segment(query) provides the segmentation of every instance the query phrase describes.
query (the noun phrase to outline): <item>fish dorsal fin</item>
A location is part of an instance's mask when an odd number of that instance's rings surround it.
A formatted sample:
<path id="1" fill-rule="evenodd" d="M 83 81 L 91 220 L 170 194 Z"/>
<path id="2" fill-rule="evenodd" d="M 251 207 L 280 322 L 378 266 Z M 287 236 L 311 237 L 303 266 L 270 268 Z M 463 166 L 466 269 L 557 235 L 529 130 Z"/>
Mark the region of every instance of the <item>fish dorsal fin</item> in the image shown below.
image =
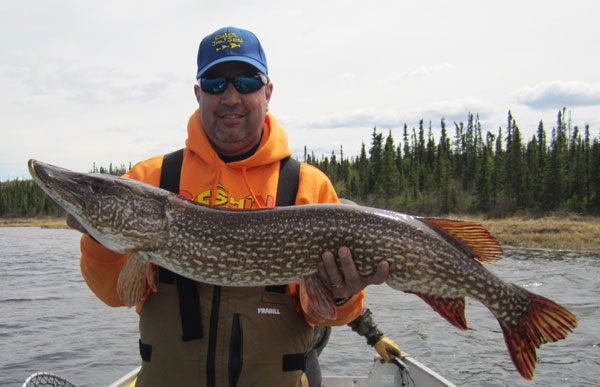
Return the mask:
<path id="1" fill-rule="evenodd" d="M 449 236 L 466 248 L 476 259 L 483 263 L 488 263 L 498 261 L 503 250 L 495 237 L 490 234 L 488 230 L 479 223 L 435 218 L 417 218 L 421 221 L 433 227 L 437 232 L 446 237 Z"/>

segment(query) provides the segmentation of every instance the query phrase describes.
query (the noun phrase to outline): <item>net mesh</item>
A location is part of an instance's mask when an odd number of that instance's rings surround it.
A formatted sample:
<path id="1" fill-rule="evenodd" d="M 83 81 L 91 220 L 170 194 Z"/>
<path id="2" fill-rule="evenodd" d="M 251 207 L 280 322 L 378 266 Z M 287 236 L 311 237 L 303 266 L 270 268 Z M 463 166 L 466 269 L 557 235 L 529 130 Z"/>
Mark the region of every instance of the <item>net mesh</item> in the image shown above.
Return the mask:
<path id="1" fill-rule="evenodd" d="M 71 383 L 67 380 L 61 377 L 51 373 L 47 372 L 40 372 L 30 376 L 24 383 L 21 387 L 77 387 Z"/>

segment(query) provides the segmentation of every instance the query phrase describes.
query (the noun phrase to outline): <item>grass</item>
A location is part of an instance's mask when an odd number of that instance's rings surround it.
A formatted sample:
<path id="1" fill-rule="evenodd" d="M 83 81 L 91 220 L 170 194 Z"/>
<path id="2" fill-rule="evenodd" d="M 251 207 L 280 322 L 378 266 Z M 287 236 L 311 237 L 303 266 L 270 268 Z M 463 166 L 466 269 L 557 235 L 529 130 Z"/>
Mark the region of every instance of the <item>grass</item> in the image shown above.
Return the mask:
<path id="1" fill-rule="evenodd" d="M 595 217 L 567 214 L 554 215 L 535 218 L 526 216 L 519 217 L 515 216 L 502 219 L 489 219 L 482 217 L 465 215 L 459 218 L 478 222 L 485 226 L 491 234 L 495 236 L 501 244 L 529 248 L 542 248 L 587 251 L 600 251 L 600 217 Z"/>

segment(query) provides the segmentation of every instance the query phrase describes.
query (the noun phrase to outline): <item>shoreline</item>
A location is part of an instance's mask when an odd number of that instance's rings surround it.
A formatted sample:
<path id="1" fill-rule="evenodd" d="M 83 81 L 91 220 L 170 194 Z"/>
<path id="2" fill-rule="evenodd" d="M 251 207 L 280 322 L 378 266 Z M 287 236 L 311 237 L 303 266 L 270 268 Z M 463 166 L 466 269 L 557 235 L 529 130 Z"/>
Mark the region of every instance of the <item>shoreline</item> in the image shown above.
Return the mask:
<path id="1" fill-rule="evenodd" d="M 517 216 L 501 219 L 488 219 L 481 216 L 471 215 L 450 215 L 448 219 L 462 219 L 480 223 L 505 247 L 582 251 L 589 251 L 596 252 L 600 251 L 600 217 L 585 216 L 569 214 L 563 215 L 550 215 L 538 218 L 523 216 Z M 0 218 L 0 227 L 37 227 L 53 229 L 68 229 L 65 217 L 40 217 L 38 218 Z"/>
<path id="2" fill-rule="evenodd" d="M 66 218 L 62 217 L 33 217 L 29 218 L 23 217 L 18 218 L 0 218 L 0 227 L 35 227 L 57 229 L 68 229 Z"/>

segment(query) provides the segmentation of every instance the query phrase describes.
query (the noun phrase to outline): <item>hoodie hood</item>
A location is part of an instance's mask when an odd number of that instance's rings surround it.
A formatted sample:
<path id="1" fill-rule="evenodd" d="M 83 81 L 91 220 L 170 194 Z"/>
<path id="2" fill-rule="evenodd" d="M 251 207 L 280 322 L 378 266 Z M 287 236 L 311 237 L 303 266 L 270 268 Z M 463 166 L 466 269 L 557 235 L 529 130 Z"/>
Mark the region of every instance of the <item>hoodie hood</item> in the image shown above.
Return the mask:
<path id="1" fill-rule="evenodd" d="M 288 145 L 287 135 L 283 129 L 272 114 L 267 112 L 263 126 L 263 133 L 260 145 L 256 152 L 250 158 L 226 164 L 228 168 L 238 169 L 258 167 L 277 162 L 284 158 L 291 156 L 292 153 Z M 188 124 L 188 137 L 186 141 L 186 146 L 207 164 L 211 165 L 216 163 L 220 163 L 220 160 L 213 148 L 203 129 L 198 110 L 196 110 L 189 119 Z"/>

